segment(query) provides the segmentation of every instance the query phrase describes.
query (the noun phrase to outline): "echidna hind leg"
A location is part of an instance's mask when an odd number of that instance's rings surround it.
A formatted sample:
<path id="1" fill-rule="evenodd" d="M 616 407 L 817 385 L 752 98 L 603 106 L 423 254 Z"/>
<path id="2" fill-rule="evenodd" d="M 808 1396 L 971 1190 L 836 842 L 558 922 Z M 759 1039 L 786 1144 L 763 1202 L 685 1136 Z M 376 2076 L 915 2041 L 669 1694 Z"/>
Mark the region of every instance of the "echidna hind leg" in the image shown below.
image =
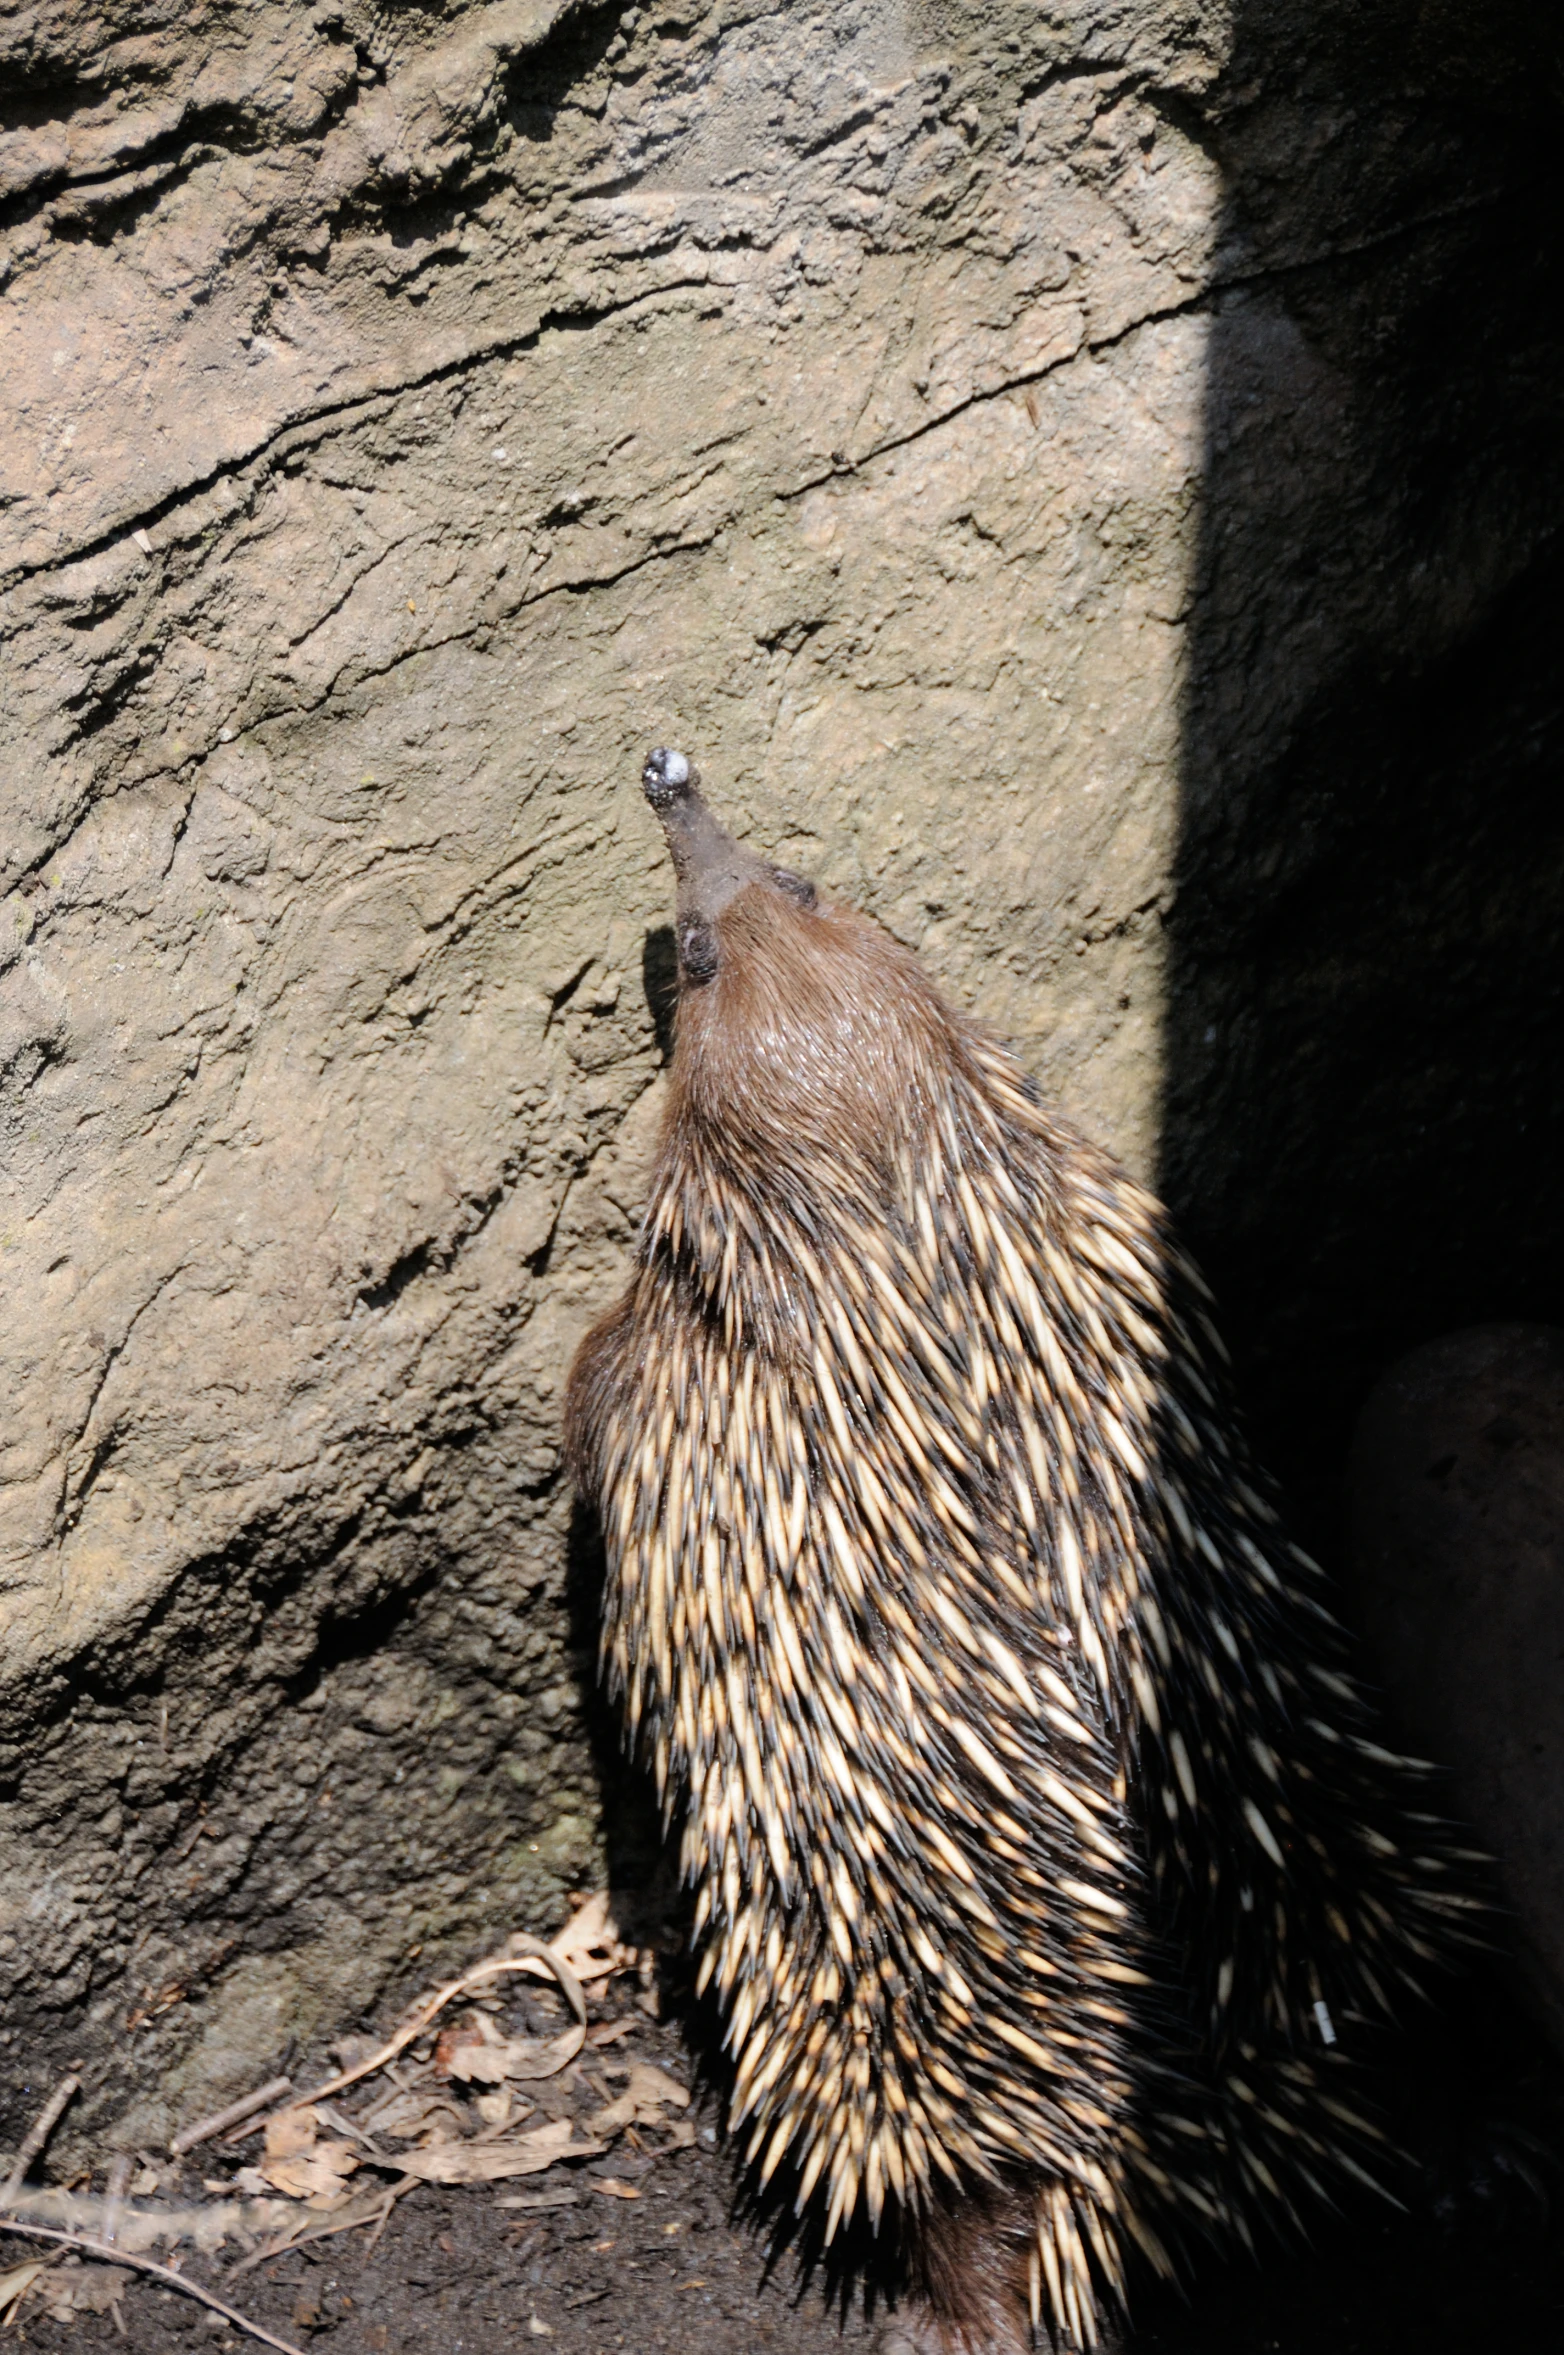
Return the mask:
<path id="1" fill-rule="evenodd" d="M 1027 2355 L 1050 2346 L 1061 2355 L 1088 2355 L 1105 2341 L 1097 2296 L 1102 2280 L 1120 2286 L 1116 2238 L 1079 2188 L 1050 2182 L 985 2192 L 929 2215 L 921 2227 L 916 2259 L 923 2299 L 888 2318 L 877 2341 L 877 2355 Z"/>
<path id="2" fill-rule="evenodd" d="M 927 2308 L 901 2311 L 886 2320 L 874 2341 L 874 2355 L 1037 2355 L 1047 2341 L 1034 2340 L 1029 2332 L 1004 2327 L 998 2338 L 982 2326 L 959 2326 L 942 2320 Z"/>

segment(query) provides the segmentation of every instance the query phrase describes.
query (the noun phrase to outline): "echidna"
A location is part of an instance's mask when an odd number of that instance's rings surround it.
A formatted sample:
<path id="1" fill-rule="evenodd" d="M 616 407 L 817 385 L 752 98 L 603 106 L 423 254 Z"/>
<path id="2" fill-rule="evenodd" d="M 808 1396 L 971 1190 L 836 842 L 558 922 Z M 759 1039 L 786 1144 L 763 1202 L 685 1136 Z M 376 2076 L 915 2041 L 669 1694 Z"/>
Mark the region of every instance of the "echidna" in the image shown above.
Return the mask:
<path id="1" fill-rule="evenodd" d="M 1239 2235 L 1374 2175 L 1375 2130 L 1353 2099 L 1347 2054 L 1355 2034 L 1471 1935 L 1465 1854 L 1423 1803 L 1425 1771 L 1376 1744 L 1315 1564 L 1289 1541 L 1238 1428 L 1208 1295 L 1154 1199 L 1041 1101 L 1007 1047 L 945 1004 L 913 957 L 873 923 L 742 848 L 717 823 L 683 754 L 655 751 L 642 777 L 677 870 L 680 994 L 669 1103 L 630 1290 L 584 1341 L 571 1371 L 566 1432 L 577 1483 L 599 1506 L 608 1557 L 602 1657 L 671 1814 L 682 1809 L 702 1986 L 714 1984 L 735 2072 L 731 2114 L 762 2179 L 785 2163 L 830 2237 L 857 2215 L 911 2243 L 930 2346 L 1010 2351 L 1044 2321 L 1064 2347 L 1094 2344 L 1102 2292 L 1120 2300 L 1132 2248 L 1164 2273 L 1190 2231 Z"/>

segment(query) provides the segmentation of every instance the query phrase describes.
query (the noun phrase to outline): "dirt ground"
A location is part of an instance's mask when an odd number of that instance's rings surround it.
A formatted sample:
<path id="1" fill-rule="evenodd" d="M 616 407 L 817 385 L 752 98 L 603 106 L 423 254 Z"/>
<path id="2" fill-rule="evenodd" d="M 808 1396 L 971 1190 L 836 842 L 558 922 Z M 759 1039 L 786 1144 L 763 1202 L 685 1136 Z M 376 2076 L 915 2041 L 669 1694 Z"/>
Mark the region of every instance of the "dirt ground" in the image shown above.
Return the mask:
<path id="1" fill-rule="evenodd" d="M 309 2244 L 232 2279 L 224 2262 L 187 2254 L 181 2267 L 297 2348 L 341 2355 L 497 2355 L 535 2344 L 561 2355 L 692 2349 L 703 2355 L 823 2355 L 874 2346 L 879 2324 L 859 2299 L 830 2303 L 818 2283 L 802 2286 L 790 2257 L 768 2269 L 763 2241 L 735 2212 L 732 2163 L 718 2142 L 715 2104 L 698 2092 L 688 2147 L 635 2152 L 625 2140 L 579 2169 L 554 2168 L 519 2185 L 420 2186 L 398 2203 L 377 2240 L 364 2228 Z M 1564 2074 L 1501 1989 L 1482 1987 L 1398 2048 L 1385 2092 L 1394 2132 L 1413 2156 L 1405 2209 L 1338 2218 L 1302 2253 L 1267 2252 L 1260 2263 L 1205 2261 L 1178 2295 L 1142 2284 L 1132 2328 L 1115 2341 L 1115 2355 L 1537 2355 L 1564 2347 L 1564 2279 L 1556 2214 L 1564 2186 Z M 124 2285 L 118 2311 L 50 2319 L 36 2299 L 25 2300 L 6 2336 L 43 2355 L 167 2355 L 185 2349 L 237 2350 L 255 2345 L 183 2295 L 136 2276 Z M 582 2117 L 639 2060 L 694 2081 L 682 2030 L 635 2011 L 628 1993 L 593 2012 L 618 2012 L 626 2031 L 559 2079 L 552 2107 Z M 215 2158 L 195 2153 L 182 2195 L 197 2199 L 256 2153 L 253 2143 Z M 24 2254 L 23 2242 L 0 2241 L 0 2273 Z"/>

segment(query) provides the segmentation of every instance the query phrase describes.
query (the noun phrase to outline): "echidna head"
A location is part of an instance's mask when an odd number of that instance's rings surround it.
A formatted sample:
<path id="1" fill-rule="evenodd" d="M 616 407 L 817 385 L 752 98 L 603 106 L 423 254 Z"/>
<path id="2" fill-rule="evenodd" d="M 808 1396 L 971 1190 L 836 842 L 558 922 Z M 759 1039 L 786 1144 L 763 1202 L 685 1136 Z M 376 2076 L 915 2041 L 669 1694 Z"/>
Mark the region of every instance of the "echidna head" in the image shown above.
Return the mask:
<path id="1" fill-rule="evenodd" d="M 705 803 L 695 765 L 681 752 L 660 748 L 649 754 L 642 771 L 642 788 L 663 826 L 676 874 L 680 999 L 675 1081 L 684 1102 L 737 1141 L 795 1160 L 795 1150 L 875 1155 L 877 1147 L 928 1079 L 931 1063 L 952 1045 L 952 1023 L 914 960 L 874 924 L 852 911 L 820 902 L 812 882 L 761 859 L 728 834 Z"/>

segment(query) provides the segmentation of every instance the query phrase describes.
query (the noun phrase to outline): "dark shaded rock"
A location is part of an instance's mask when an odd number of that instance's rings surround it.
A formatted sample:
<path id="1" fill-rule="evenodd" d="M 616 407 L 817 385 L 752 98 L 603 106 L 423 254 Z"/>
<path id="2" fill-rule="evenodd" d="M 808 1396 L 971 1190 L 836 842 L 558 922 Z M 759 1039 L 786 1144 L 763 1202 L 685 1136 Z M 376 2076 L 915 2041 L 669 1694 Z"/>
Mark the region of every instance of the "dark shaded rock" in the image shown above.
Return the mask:
<path id="1" fill-rule="evenodd" d="M 1564 1327 L 1498 1323 L 1445 1337 L 1399 1362 L 1373 1392 L 1359 1423 L 1350 1466 L 1351 1558 L 1363 1624 L 1407 1739 L 1453 1770 L 1452 1801 L 1496 1857 L 1523 1970 L 1556 2038 L 1564 2043 Z"/>

